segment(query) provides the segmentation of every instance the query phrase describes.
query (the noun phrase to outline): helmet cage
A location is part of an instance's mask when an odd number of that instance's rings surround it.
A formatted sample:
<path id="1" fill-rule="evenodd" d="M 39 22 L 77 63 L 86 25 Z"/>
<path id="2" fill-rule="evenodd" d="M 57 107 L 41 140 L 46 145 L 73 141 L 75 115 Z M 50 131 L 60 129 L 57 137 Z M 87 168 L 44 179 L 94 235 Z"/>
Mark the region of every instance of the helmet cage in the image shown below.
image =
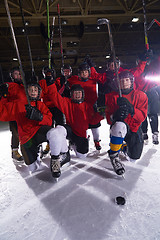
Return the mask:
<path id="1" fill-rule="evenodd" d="M 71 92 L 70 90 L 71 94 L 71 101 L 75 103 L 80 103 L 84 102 L 84 98 L 85 96 L 83 87 L 79 84 L 76 84 L 71 87 Z M 80 100 L 76 99 L 75 100 L 73 96 L 75 91 L 81 91 L 82 93 L 82 98 Z"/>
<path id="2" fill-rule="evenodd" d="M 78 73 L 79 79 L 80 77 L 83 81 L 87 81 L 91 74 L 91 70 L 89 65 L 85 62 L 84 62 L 80 64 L 78 68 Z M 86 79 L 82 78 L 81 76 L 81 72 L 87 70 L 89 74 L 88 78 Z"/>
<path id="3" fill-rule="evenodd" d="M 42 90 L 39 84 L 35 82 L 36 83 L 31 82 L 33 83 L 28 83 L 27 86 L 27 90 L 28 92 L 28 88 L 31 86 L 37 87 L 38 89 L 38 96 L 36 98 L 29 96 L 30 101 L 36 101 L 40 100 L 40 98 Z"/>
<path id="4" fill-rule="evenodd" d="M 70 70 L 70 74 L 67 76 L 64 77 L 68 77 L 69 78 L 72 74 L 72 69 L 70 65 L 69 64 L 65 64 L 65 65 L 61 67 L 61 75 L 64 76 L 64 69 L 65 70 Z"/>
<path id="5" fill-rule="evenodd" d="M 129 78 L 131 82 L 131 84 L 130 88 L 125 89 L 121 89 L 121 90 L 123 94 L 127 94 L 131 91 L 133 90 L 134 86 L 134 75 L 129 71 L 122 71 L 119 75 L 119 80 L 121 80 L 125 78 Z"/>
<path id="6" fill-rule="evenodd" d="M 42 73 L 43 77 L 46 79 L 48 77 L 49 78 L 53 77 L 54 80 L 56 77 L 56 73 L 54 68 L 53 67 L 49 68 L 50 67 L 46 66 L 44 68 L 43 66 Z M 47 71 L 48 72 L 51 72 L 51 76 L 47 76 Z"/>
<path id="7" fill-rule="evenodd" d="M 14 78 L 13 73 L 16 71 L 20 72 L 20 70 L 18 66 L 17 67 L 13 67 L 9 73 L 10 79 L 11 77 L 12 82 L 19 83 L 23 82 L 21 81 L 23 80 L 18 80 Z"/>

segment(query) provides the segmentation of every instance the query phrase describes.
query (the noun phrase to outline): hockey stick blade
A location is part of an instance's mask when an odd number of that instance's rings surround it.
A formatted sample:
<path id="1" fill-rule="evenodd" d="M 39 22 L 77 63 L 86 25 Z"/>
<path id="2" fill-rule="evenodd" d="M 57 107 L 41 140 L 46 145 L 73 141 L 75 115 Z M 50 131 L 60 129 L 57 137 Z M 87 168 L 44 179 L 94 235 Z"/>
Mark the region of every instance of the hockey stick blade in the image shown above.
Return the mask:
<path id="1" fill-rule="evenodd" d="M 97 20 L 97 24 L 100 25 L 108 24 L 109 22 L 109 20 L 105 18 L 102 18 Z"/>

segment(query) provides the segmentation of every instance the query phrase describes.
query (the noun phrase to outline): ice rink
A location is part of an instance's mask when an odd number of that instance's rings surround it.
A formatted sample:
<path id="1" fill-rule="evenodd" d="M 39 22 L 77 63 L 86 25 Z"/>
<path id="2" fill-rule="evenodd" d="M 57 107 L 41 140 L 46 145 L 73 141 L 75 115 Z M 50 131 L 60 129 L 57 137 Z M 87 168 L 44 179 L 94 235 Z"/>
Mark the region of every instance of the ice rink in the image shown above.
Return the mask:
<path id="1" fill-rule="evenodd" d="M 62 174 L 58 182 L 53 181 L 49 168 L 30 176 L 26 166 L 16 166 L 12 161 L 10 148 L 11 134 L 8 127 L 8 123 L 4 123 L 0 122 L 0 192 L 0 240 L 132 240 L 160 240 L 160 146 L 152 144 L 151 133 L 149 129 L 149 144 L 145 145 L 141 159 L 135 163 L 133 163 L 123 160 L 126 169 L 125 178 L 119 176 L 114 172 L 109 160 L 107 153 L 109 146 L 109 127 L 103 119 L 100 133 L 102 149 L 99 155 L 95 151 L 92 135 L 90 139 L 90 151 L 85 161 L 77 159 L 73 151 L 71 153 L 71 165 L 62 170 Z M 123 196 L 126 200 L 126 204 L 122 206 L 116 204 L 114 199 L 118 196 Z M 49 166 L 49 156 L 42 160 Z"/>

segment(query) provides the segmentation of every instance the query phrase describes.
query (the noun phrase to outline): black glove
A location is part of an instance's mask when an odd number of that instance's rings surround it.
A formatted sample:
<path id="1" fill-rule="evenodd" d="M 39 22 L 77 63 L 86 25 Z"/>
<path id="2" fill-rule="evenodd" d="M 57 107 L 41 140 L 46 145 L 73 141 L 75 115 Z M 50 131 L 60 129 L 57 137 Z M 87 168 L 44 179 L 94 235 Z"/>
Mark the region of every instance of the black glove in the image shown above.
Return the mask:
<path id="1" fill-rule="evenodd" d="M 7 97 L 8 91 L 8 86 L 10 86 L 6 83 L 4 83 L 0 85 L 0 97 Z"/>
<path id="2" fill-rule="evenodd" d="M 26 106 L 25 104 L 26 113 L 26 117 L 31 120 L 42 121 L 43 117 L 43 114 L 35 107 L 28 104 Z"/>
<path id="3" fill-rule="evenodd" d="M 94 64 L 92 60 L 88 54 L 85 58 L 84 62 L 86 62 L 89 66 L 90 67 L 94 67 Z"/>
<path id="4" fill-rule="evenodd" d="M 67 80 L 65 76 L 61 76 L 60 79 L 61 88 L 67 81 Z"/>
<path id="5" fill-rule="evenodd" d="M 147 61 L 147 65 L 149 65 L 153 57 L 153 51 L 151 49 L 149 50 L 145 53 L 144 59 L 145 57 L 145 61 Z"/>
<path id="6" fill-rule="evenodd" d="M 113 121 L 124 121 L 125 117 L 126 119 L 129 113 L 127 108 L 121 108 L 121 107 L 114 113 L 113 117 Z"/>
<path id="7" fill-rule="evenodd" d="M 126 109 L 124 110 L 129 112 L 127 113 L 130 113 L 133 117 L 134 113 L 134 108 L 132 104 L 128 101 L 129 100 L 123 97 L 119 97 L 117 100 L 117 103 L 121 109 Z"/>

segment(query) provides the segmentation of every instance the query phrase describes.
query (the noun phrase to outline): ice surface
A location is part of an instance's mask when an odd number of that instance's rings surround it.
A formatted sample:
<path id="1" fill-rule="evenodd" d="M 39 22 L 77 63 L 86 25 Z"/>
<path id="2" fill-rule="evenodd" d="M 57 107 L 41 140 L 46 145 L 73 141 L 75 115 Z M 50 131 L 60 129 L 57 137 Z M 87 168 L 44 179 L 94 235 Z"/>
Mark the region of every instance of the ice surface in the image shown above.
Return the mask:
<path id="1" fill-rule="evenodd" d="M 30 175 L 26 166 L 16 166 L 12 161 L 10 148 L 11 134 L 8 127 L 8 123 L 0 123 L 0 201 L 0 240 L 86 240 L 160 240 L 160 234 L 160 150 L 159 145 L 153 145 L 151 139 L 151 134 L 149 131 L 149 144 L 145 145 L 141 159 L 135 163 L 124 161 L 123 162 L 126 167 L 125 179 L 115 174 L 108 158 L 107 151 L 109 148 L 109 127 L 103 119 L 100 133 L 102 149 L 99 155 L 95 150 L 92 137 L 90 139 L 90 151 L 86 160 L 77 159 L 73 151 L 71 153 L 71 165 L 63 170 L 59 181 L 55 182 L 51 176 L 50 169 Z M 116 196 L 123 196 L 126 200 L 126 204 L 122 206 L 114 204 Z M 45 157 L 44 161 L 49 167 L 49 157 Z"/>

